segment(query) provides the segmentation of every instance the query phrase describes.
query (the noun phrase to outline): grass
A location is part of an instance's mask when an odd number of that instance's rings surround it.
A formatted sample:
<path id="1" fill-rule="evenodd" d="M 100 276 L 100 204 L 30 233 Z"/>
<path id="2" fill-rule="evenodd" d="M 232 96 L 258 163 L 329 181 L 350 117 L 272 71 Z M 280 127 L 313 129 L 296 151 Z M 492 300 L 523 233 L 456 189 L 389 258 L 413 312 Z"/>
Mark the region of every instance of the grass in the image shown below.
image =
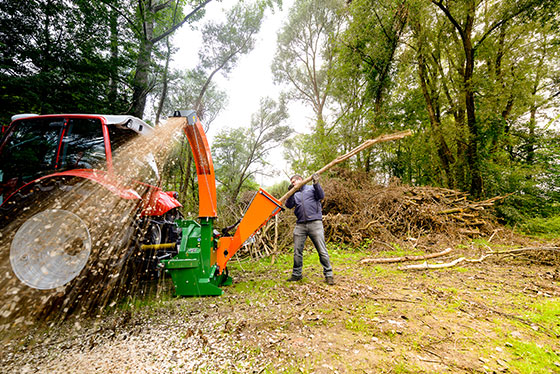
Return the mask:
<path id="1" fill-rule="evenodd" d="M 155 292 L 148 292 L 144 295 L 136 294 L 123 300 L 121 302 L 109 307 L 108 309 L 109 313 L 112 309 L 123 311 L 131 311 L 141 309 L 158 309 L 164 307 L 170 307 L 174 298 L 172 291 L 167 292 L 162 292 L 157 296 Z M 172 282 L 168 278 L 167 281 Z"/>
<path id="2" fill-rule="evenodd" d="M 406 362 L 406 357 L 402 357 L 395 363 L 391 363 L 392 368 L 391 372 L 396 374 L 401 373 L 416 373 L 423 372 L 423 370 L 422 370 L 416 366 L 410 364 L 410 363 Z"/>
<path id="3" fill-rule="evenodd" d="M 388 304 L 381 304 L 374 301 L 368 301 L 360 305 L 355 306 L 355 310 L 347 310 L 352 315 L 347 319 L 345 321 L 345 328 L 350 331 L 358 332 L 369 336 L 373 336 L 382 331 L 378 328 L 379 320 L 378 315 L 382 315 L 388 311 Z"/>
<path id="4" fill-rule="evenodd" d="M 425 252 L 420 250 L 415 250 L 411 251 L 411 250 L 406 248 L 402 248 L 399 244 L 395 243 L 390 243 L 394 250 L 384 251 L 379 252 L 379 257 L 393 257 L 414 256 L 425 255 Z"/>
<path id="5" fill-rule="evenodd" d="M 515 340 L 510 342 L 511 347 L 508 347 L 514 359 L 508 362 L 518 373 L 547 373 L 560 372 L 560 358 L 559 354 L 554 352 L 547 345 L 540 345 L 533 342 L 526 342 Z"/>
<path id="6" fill-rule="evenodd" d="M 529 311 L 525 314 L 530 320 L 543 326 L 554 332 L 558 336 L 560 336 L 560 301 L 557 299 L 550 299 L 552 300 L 547 300 L 541 303 L 535 303 L 529 307 Z"/>

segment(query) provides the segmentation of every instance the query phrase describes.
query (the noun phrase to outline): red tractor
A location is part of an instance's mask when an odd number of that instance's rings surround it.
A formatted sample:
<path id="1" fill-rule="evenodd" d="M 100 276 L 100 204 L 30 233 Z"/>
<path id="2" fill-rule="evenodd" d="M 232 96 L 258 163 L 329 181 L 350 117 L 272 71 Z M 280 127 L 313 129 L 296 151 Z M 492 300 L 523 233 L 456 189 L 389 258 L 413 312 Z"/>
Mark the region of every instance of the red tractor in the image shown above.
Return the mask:
<path id="1" fill-rule="evenodd" d="M 155 130 L 152 126 L 137 118 L 123 115 L 91 115 L 77 114 L 43 115 L 23 114 L 12 117 L 11 125 L 3 128 L 0 145 L 0 236 L 3 251 L 8 247 L 11 267 L 18 279 L 29 286 L 38 289 L 51 289 L 63 286 L 76 277 L 82 271 L 92 254 L 105 261 L 107 256 L 114 256 L 114 262 L 123 261 L 123 256 L 117 256 L 116 251 L 128 246 L 130 255 L 138 246 L 177 242 L 180 229 L 175 225 L 180 205 L 176 193 L 166 192 L 156 186 L 158 172 L 153 159 L 127 160 L 142 171 L 131 177 L 114 164 L 115 156 L 123 146 L 136 138 L 148 135 Z M 161 258 L 170 258 L 178 251 L 173 245 L 143 254 L 146 272 L 153 271 Z"/>

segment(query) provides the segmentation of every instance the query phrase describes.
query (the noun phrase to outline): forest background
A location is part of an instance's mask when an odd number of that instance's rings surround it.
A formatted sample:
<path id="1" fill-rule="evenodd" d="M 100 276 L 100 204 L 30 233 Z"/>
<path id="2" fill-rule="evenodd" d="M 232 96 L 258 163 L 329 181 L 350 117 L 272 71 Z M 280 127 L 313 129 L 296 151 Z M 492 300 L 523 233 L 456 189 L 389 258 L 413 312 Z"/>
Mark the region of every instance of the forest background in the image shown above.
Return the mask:
<path id="1" fill-rule="evenodd" d="M 250 122 L 239 128 L 220 128 L 211 142 L 220 196 L 220 209 L 233 213 L 244 192 L 257 188 L 257 175 L 270 171 L 270 151 L 282 148 L 291 172 L 308 174 L 372 137 L 405 129 L 414 131 L 411 137 L 364 151 L 343 166 L 364 173 L 381 185 L 397 178 L 404 184 L 441 187 L 467 192 L 476 200 L 514 193 L 495 208 L 503 222 L 522 225 L 528 231 L 560 232 L 560 4 L 551 0 L 437 0 L 364 0 L 343 1 L 294 0 L 278 34 L 276 52 L 271 68 L 275 81 L 284 91 L 277 97 L 263 97 Z M 204 7 L 212 1 L 164 0 L 56 0 L 22 1 L 8 0 L 0 2 L 0 123 L 7 126 L 13 113 L 128 113 L 157 124 L 176 108 L 194 108 L 208 130 L 225 106 L 229 94 L 215 82 L 218 75 L 228 77 L 244 55 L 252 51 L 266 14 L 276 14 L 283 5 L 277 0 L 239 1 L 232 3 L 222 20 L 206 20 Z M 163 169 L 163 182 L 166 189 L 179 191 L 186 212 L 197 210 L 197 188 L 193 162 L 184 140 L 177 143 Z M 195 68 L 174 70 L 170 63 L 177 50 L 176 31 L 188 27 L 199 30 L 204 37 Z M 298 117 L 297 126 L 309 126 L 310 132 L 296 133 L 290 125 L 289 108 L 292 102 L 305 106 L 313 114 L 308 123 Z M 279 196 L 287 189 L 287 181 L 269 188 Z"/>

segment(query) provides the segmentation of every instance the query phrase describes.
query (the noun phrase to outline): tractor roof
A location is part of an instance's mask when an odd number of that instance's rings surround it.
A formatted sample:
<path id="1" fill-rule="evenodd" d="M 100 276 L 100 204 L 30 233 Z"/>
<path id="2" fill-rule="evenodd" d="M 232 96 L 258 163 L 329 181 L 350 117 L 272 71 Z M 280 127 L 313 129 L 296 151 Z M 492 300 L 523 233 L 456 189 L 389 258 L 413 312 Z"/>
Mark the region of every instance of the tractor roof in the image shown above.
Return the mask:
<path id="1" fill-rule="evenodd" d="M 56 114 L 48 115 L 26 114 L 19 114 L 11 117 L 12 121 L 33 118 L 50 118 L 54 117 L 81 118 L 98 118 L 107 125 L 115 125 L 119 127 L 127 128 L 141 134 L 148 134 L 152 132 L 154 128 L 153 126 L 136 117 L 128 115 L 116 115 L 94 114 Z"/>

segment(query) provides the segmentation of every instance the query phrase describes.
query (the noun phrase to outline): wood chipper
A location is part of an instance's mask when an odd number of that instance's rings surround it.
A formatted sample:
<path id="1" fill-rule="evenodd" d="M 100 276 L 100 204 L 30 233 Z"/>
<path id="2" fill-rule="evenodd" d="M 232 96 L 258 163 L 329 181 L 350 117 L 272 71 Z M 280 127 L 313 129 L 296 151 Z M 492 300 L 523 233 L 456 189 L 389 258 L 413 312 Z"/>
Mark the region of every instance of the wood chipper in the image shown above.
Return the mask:
<path id="1" fill-rule="evenodd" d="M 252 235 L 282 209 L 282 203 L 262 189 L 257 192 L 239 223 L 233 236 L 221 236 L 214 228 L 214 222 L 217 216 L 216 188 L 213 162 L 205 133 L 194 111 L 176 111 L 174 117 L 183 117 L 185 122 L 183 128 L 188 139 L 194 159 L 198 178 L 199 200 L 199 220 L 180 220 L 176 222 L 182 230 L 182 236 L 178 253 L 173 259 L 161 260 L 167 272 L 171 275 L 177 295 L 190 296 L 222 295 L 221 286 L 231 285 L 232 280 L 228 275 L 226 264 Z"/>
<path id="2" fill-rule="evenodd" d="M 152 278 L 161 273 L 162 265 L 171 276 L 178 295 L 221 295 L 220 286 L 232 283 L 226 272 L 227 262 L 249 237 L 281 209 L 281 203 L 263 190 L 258 191 L 233 236 L 219 235 L 214 229 L 217 208 L 214 170 L 208 143 L 202 127 L 194 111 L 179 111 L 168 121 L 176 121 L 169 129 L 182 128 L 188 139 L 195 161 L 199 187 L 199 220 L 178 220 L 180 204 L 175 193 L 160 188 L 154 159 L 146 159 L 154 150 L 150 139 L 157 140 L 165 147 L 167 139 L 159 139 L 157 129 L 134 117 L 124 116 L 70 114 L 52 115 L 17 115 L 0 140 L 0 242 L 2 253 L 9 253 L 9 267 L 19 281 L 29 287 L 40 290 L 50 290 L 82 283 L 81 279 L 97 279 L 104 284 L 112 284 L 125 265 L 132 263 L 138 276 Z"/>

